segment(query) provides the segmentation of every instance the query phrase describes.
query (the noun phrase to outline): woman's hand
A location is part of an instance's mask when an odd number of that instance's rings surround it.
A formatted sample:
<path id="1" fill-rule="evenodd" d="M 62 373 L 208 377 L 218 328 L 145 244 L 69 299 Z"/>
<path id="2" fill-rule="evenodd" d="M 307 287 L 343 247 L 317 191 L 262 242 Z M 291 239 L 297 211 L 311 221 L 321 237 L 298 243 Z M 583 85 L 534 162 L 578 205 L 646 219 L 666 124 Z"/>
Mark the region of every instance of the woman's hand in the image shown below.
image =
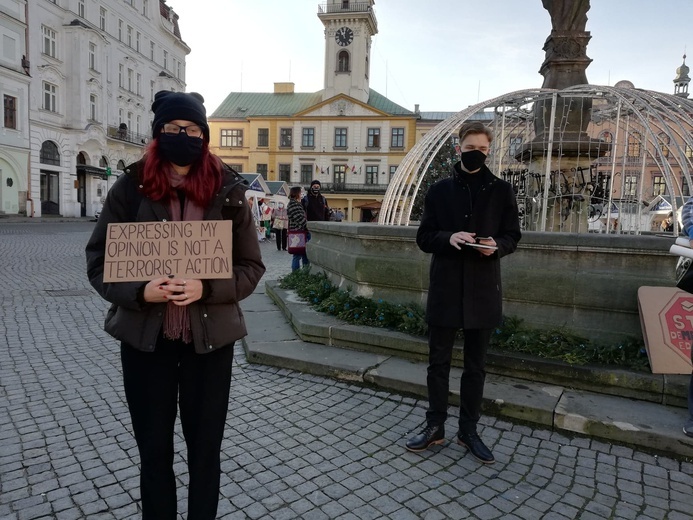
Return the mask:
<path id="1" fill-rule="evenodd" d="M 189 279 L 162 277 L 150 281 L 145 287 L 143 298 L 147 302 L 156 303 L 171 302 L 180 306 L 188 305 L 193 302 L 198 300 L 202 297 L 203 287 L 201 280 L 195 279 Z"/>

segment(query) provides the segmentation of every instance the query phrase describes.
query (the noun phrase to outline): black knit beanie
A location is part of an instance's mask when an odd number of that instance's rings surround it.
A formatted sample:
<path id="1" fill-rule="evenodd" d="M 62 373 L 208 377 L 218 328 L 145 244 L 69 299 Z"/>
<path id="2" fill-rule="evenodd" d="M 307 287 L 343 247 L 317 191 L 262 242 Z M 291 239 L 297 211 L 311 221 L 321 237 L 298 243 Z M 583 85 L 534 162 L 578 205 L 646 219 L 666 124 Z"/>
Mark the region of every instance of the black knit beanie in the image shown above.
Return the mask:
<path id="1" fill-rule="evenodd" d="M 319 180 L 315 179 L 311 182 L 310 186 L 317 185 L 321 187 L 321 182 Z"/>
<path id="2" fill-rule="evenodd" d="M 204 98 L 197 92 L 187 93 L 168 91 L 160 91 L 155 94 L 154 101 L 151 108 L 154 113 L 154 118 L 152 124 L 152 135 L 155 139 L 160 133 L 164 124 L 174 120 L 185 120 L 193 122 L 202 128 L 205 140 L 209 141 L 209 128 L 206 116 L 206 110 L 204 106 Z"/>

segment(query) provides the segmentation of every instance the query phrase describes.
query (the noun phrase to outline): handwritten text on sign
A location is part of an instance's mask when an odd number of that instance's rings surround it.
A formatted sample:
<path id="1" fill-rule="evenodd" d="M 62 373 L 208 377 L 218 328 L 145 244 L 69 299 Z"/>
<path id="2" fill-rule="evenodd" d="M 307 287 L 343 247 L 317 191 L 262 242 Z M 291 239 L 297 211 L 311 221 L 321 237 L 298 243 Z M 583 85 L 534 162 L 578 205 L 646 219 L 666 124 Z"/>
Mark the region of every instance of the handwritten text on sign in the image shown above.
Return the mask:
<path id="1" fill-rule="evenodd" d="M 106 247 L 104 282 L 121 282 L 146 281 L 171 274 L 180 278 L 212 279 L 232 277 L 232 220 L 215 221 L 140 222 L 132 223 L 108 223 Z"/>

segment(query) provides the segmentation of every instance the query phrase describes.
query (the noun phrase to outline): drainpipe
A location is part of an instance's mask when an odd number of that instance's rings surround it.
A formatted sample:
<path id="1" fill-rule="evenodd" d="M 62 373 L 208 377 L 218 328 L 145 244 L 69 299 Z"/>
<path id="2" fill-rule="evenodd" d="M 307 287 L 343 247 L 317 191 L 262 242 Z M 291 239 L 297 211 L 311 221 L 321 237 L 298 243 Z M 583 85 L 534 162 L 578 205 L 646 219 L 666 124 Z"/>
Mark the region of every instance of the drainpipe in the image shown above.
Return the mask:
<path id="1" fill-rule="evenodd" d="M 27 216 L 33 218 L 35 214 L 34 202 L 31 196 L 31 154 L 27 163 L 27 196 L 26 201 L 31 207 L 31 212 L 27 211 Z M 26 25 L 25 34 L 25 48 L 27 61 L 29 61 L 30 54 L 29 49 L 30 42 L 29 33 L 29 24 L 28 1 L 25 4 L 25 21 Z M 27 108 L 30 108 L 30 100 L 31 82 L 29 82 L 28 91 Z M 25 71 L 27 75 L 31 77 L 29 71 Z"/>

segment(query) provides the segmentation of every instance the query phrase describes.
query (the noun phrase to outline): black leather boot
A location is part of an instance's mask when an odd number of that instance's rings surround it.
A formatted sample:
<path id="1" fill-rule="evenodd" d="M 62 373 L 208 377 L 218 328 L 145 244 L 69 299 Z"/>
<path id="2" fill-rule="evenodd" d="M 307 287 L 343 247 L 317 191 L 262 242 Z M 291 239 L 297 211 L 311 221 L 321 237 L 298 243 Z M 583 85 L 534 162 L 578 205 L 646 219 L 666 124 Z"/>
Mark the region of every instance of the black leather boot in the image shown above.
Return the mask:
<path id="1" fill-rule="evenodd" d="M 445 443 L 445 436 L 444 427 L 442 426 L 429 425 L 420 433 L 409 439 L 406 444 L 406 449 L 413 452 L 418 452 L 423 451 L 432 445 Z"/>
<path id="2" fill-rule="evenodd" d="M 469 451 L 476 459 L 485 464 L 491 464 L 495 462 L 495 458 L 489 448 L 485 446 L 485 445 L 476 432 L 470 433 L 465 433 L 459 432 L 457 436 L 457 442 L 462 446 L 466 447 Z"/>

